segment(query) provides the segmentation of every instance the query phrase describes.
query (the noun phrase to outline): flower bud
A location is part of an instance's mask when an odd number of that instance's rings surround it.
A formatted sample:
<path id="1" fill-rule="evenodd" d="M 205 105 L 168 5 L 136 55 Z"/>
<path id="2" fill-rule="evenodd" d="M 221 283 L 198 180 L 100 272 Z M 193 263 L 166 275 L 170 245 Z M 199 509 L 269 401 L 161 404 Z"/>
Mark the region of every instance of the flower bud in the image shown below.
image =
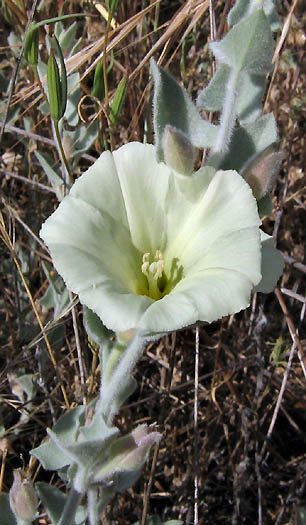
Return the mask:
<path id="1" fill-rule="evenodd" d="M 35 517 L 36 513 L 36 509 L 38 505 L 38 499 L 34 488 L 32 483 L 27 479 L 25 472 L 21 469 L 15 469 L 14 472 L 14 481 L 9 493 L 10 504 L 11 508 L 15 515 L 18 520 L 22 520 L 31 522 Z"/>
<path id="2" fill-rule="evenodd" d="M 147 458 L 152 445 L 159 443 L 162 436 L 159 432 L 154 431 L 155 425 L 150 425 L 148 428 L 146 424 L 141 424 L 131 433 L 130 437 L 132 438 L 130 449 L 128 446 L 125 451 L 125 454 L 120 463 L 121 470 L 135 470 L 141 468 Z"/>
<path id="3" fill-rule="evenodd" d="M 262 151 L 251 158 L 243 168 L 241 174 L 242 176 L 250 186 L 256 199 L 259 200 L 266 196 L 270 191 L 273 184 L 279 172 L 280 166 L 283 159 L 283 152 L 275 152 L 275 144 L 273 143 Z"/>
<path id="4" fill-rule="evenodd" d="M 194 149 L 191 143 L 185 133 L 173 126 L 167 125 L 163 134 L 162 145 L 166 164 L 177 172 L 184 175 L 190 175 L 194 169 Z"/>
<path id="5" fill-rule="evenodd" d="M 54 49 L 51 47 L 50 54 L 48 61 L 47 72 L 47 77 L 49 97 L 49 104 L 51 116 L 56 123 L 61 117 L 61 90 L 59 72 L 58 66 L 54 54 Z"/>
<path id="6" fill-rule="evenodd" d="M 155 425 L 151 425 L 141 424 L 133 432 L 116 440 L 110 447 L 108 455 L 108 461 L 102 463 L 102 465 L 97 465 L 93 472 L 93 476 L 92 481 L 95 483 L 108 482 L 112 480 L 117 482 L 116 490 L 121 491 L 123 486 L 126 488 L 132 485 L 139 475 L 141 469 L 147 458 L 153 444 L 157 444 L 162 437 L 160 433 L 155 431 Z"/>
<path id="7" fill-rule="evenodd" d="M 59 43 L 54 35 L 54 43 L 58 54 L 61 67 L 61 75 L 55 57 L 55 52 L 54 48 L 51 48 L 47 69 L 47 77 L 49 96 L 50 113 L 54 121 L 57 122 L 62 118 L 66 110 L 67 98 L 67 75 L 63 55 Z"/>

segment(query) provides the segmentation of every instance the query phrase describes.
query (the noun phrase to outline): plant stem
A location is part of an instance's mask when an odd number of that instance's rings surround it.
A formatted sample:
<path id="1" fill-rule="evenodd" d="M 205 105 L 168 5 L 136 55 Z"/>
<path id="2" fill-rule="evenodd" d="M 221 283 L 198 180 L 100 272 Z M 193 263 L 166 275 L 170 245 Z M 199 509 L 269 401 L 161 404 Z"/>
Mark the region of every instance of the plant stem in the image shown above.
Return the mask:
<path id="1" fill-rule="evenodd" d="M 97 492 L 97 488 L 89 488 L 87 492 L 87 502 L 89 525 L 99 525 L 99 515 L 98 511 Z"/>
<path id="2" fill-rule="evenodd" d="M 124 352 L 121 360 L 118 364 L 112 376 L 111 380 L 104 386 L 102 383 L 100 396 L 101 410 L 105 416 L 105 420 L 108 421 L 109 416 L 112 411 L 112 404 L 117 395 L 120 391 L 122 385 L 126 379 L 131 373 L 137 361 L 142 355 L 146 339 L 137 332 L 136 332 L 135 336 Z"/>
<path id="3" fill-rule="evenodd" d="M 221 116 L 219 129 L 215 143 L 212 149 L 211 163 L 215 168 L 219 167 L 225 155 L 229 148 L 232 133 L 236 119 L 236 110 L 235 108 L 237 100 L 238 91 L 237 80 L 239 79 L 239 75 L 237 75 L 235 70 L 233 70 L 230 75 L 228 81 L 223 109 Z"/>
<path id="4" fill-rule="evenodd" d="M 82 495 L 73 489 L 71 489 L 66 502 L 63 512 L 59 521 L 58 525 L 75 525 L 75 517 L 78 506 L 79 503 Z"/>
<path id="5" fill-rule="evenodd" d="M 67 172 L 68 174 L 69 180 L 72 185 L 74 181 L 69 164 L 66 157 L 62 143 L 58 125 L 58 121 L 54 121 L 54 127 L 57 141 L 61 156 Z"/>

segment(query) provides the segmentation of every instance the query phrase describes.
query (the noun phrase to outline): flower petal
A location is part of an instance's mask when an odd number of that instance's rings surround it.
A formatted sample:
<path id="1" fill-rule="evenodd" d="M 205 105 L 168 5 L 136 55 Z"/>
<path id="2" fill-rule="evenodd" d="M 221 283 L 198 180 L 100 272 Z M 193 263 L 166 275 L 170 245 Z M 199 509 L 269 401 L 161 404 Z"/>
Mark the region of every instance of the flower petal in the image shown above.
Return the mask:
<path id="1" fill-rule="evenodd" d="M 134 142 L 123 146 L 113 153 L 122 193 L 125 205 L 132 241 L 135 247 L 143 253 L 150 252 L 155 252 L 156 248 L 162 250 L 165 244 L 166 234 L 166 213 L 165 202 L 168 191 L 170 170 L 165 164 L 156 162 L 154 145 L 146 145 Z"/>
<path id="2" fill-rule="evenodd" d="M 186 265 L 184 268 L 186 273 L 191 276 L 205 271 L 209 269 L 217 268 L 227 270 L 233 270 L 242 274 L 251 282 L 254 287 L 261 279 L 260 263 L 261 265 L 261 248 L 259 228 L 244 228 L 225 235 L 218 238 L 213 242 L 205 255 L 191 266 Z"/>
<path id="3" fill-rule="evenodd" d="M 41 236 L 49 247 L 56 267 L 64 278 L 69 288 L 78 293 L 89 286 L 94 286 L 105 280 L 113 279 L 128 291 L 135 291 L 136 276 L 135 271 L 137 264 L 141 264 L 141 257 L 131 243 L 128 231 L 119 223 L 115 223 L 113 219 L 104 212 L 103 216 L 99 211 L 80 199 L 73 198 L 69 195 L 62 201 L 57 209 L 50 218 L 45 221 L 40 232 Z"/>
<path id="4" fill-rule="evenodd" d="M 197 321 L 211 322 L 230 314 L 236 313 L 245 308 L 249 305 L 252 283 L 242 274 L 234 270 L 214 268 L 216 269 L 209 269 L 204 273 L 195 277 L 188 277 L 182 280 L 172 292 L 161 300 L 152 304 L 145 312 L 141 321 L 141 327 L 147 334 L 160 333 L 179 329 L 193 324 Z"/>
<path id="5" fill-rule="evenodd" d="M 125 330 L 138 325 L 139 320 L 146 309 L 153 301 L 149 297 L 138 295 L 136 289 L 142 276 L 137 271 L 141 264 L 141 256 L 133 246 L 128 233 L 122 226 L 105 213 L 103 215 L 97 210 L 82 200 L 67 196 L 52 215 L 43 225 L 40 234 L 50 249 L 55 268 L 63 277 L 68 288 L 79 295 L 81 303 L 85 304 L 100 316 L 106 326 L 114 330 Z"/>
<path id="6" fill-rule="evenodd" d="M 83 200 L 102 213 L 105 212 L 127 228 L 128 225 L 124 201 L 122 195 L 119 181 L 113 155 L 109 151 L 105 151 L 101 155 L 88 170 L 79 177 L 71 188 L 69 195 L 77 198 Z"/>
<path id="7" fill-rule="evenodd" d="M 79 295 L 80 301 L 94 311 L 103 321 L 106 327 L 116 332 L 123 331 L 139 327 L 143 316 L 147 309 L 154 303 L 153 299 L 146 296 L 138 295 L 131 293 L 127 293 L 118 287 L 114 286 L 114 282 L 106 282 L 94 288 L 82 291 Z"/>
<path id="8" fill-rule="evenodd" d="M 204 170 L 197 174 L 203 177 L 203 190 L 198 192 L 198 199 L 193 203 L 193 207 L 186 216 L 181 209 L 176 216 L 176 221 L 168 224 L 169 229 L 168 236 L 171 241 L 165 257 L 171 259 L 176 255 L 184 267 L 189 267 L 206 256 L 212 246 L 219 238 L 223 238 L 232 232 L 252 227 L 258 230 L 260 223 L 256 201 L 248 184 L 243 180 L 239 174 L 233 171 L 218 171 L 211 179 L 205 189 L 205 183 L 208 178 Z M 173 209 L 187 208 L 185 202 L 180 204 L 182 197 L 178 191 L 172 198 L 171 205 Z M 237 249 L 237 260 L 240 254 Z"/>

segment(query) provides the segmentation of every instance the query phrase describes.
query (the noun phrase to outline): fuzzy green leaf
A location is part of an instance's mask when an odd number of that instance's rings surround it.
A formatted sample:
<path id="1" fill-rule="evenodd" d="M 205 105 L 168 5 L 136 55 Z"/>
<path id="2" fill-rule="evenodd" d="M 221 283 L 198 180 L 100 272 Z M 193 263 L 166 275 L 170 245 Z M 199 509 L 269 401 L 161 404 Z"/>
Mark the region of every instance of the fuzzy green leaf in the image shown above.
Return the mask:
<path id="1" fill-rule="evenodd" d="M 197 107 L 205 109 L 209 111 L 219 111 L 222 109 L 225 98 L 226 91 L 226 87 L 230 72 L 230 67 L 224 64 L 220 64 L 215 74 L 206 88 L 205 87 L 198 97 L 197 102 Z"/>
<path id="2" fill-rule="evenodd" d="M 38 458 L 46 470 L 55 470 L 60 469 L 70 464 L 71 462 L 70 458 L 50 440 L 31 451 L 31 454 Z M 82 423 L 81 419 L 84 414 L 85 407 L 81 406 L 73 409 L 61 417 L 54 427 L 54 431 L 63 442 L 72 442 L 76 440 L 76 436 L 79 428 Z"/>
<path id="3" fill-rule="evenodd" d="M 169 74 L 159 67 L 152 58 L 151 63 L 151 71 L 154 81 L 154 90 L 153 109 L 154 119 L 155 141 L 157 149 L 157 157 L 159 161 L 165 160 L 162 145 L 162 139 L 165 128 L 168 125 L 173 126 L 185 134 L 193 146 L 198 147 L 211 147 L 216 136 L 217 127 L 202 119 L 185 89 L 180 86 Z"/>
<path id="4" fill-rule="evenodd" d="M 269 21 L 272 31 L 278 30 L 280 26 L 278 16 L 275 10 L 274 1 L 272 0 L 236 0 L 235 4 L 229 13 L 228 18 L 228 22 L 231 27 L 239 22 L 256 10 L 261 8 L 264 12 Z"/>
<path id="5" fill-rule="evenodd" d="M 265 74 L 271 70 L 271 65 L 273 53 L 273 41 L 269 24 L 267 19 L 262 10 L 258 10 L 234 26 L 224 38 L 220 41 L 211 43 L 210 46 L 215 56 L 221 63 L 226 64 L 237 72 L 246 71 L 258 74 Z"/>
<path id="6" fill-rule="evenodd" d="M 58 525 L 67 500 L 67 496 L 58 489 L 44 482 L 38 482 L 34 485 L 38 492 L 40 498 L 46 510 L 49 517 L 52 521 L 53 525 Z M 81 525 L 85 523 L 87 516 L 87 512 L 83 506 L 79 506 L 76 513 L 75 520 L 75 525 Z"/>
<path id="7" fill-rule="evenodd" d="M 273 143 L 277 141 L 277 132 L 275 120 L 273 114 L 271 113 L 262 116 L 253 122 L 236 128 L 232 136 L 230 144 L 229 153 L 224 158 L 222 162 L 222 169 L 233 169 L 240 171 L 244 164 L 254 155 L 260 152 Z"/>

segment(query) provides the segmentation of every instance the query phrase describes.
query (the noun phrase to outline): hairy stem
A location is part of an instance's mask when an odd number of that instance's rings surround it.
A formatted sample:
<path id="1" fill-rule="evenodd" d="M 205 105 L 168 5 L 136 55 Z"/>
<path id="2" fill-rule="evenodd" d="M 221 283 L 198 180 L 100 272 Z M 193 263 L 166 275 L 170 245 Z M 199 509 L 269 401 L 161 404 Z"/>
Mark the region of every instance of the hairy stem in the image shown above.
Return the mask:
<path id="1" fill-rule="evenodd" d="M 120 393 L 121 389 L 127 378 L 131 373 L 136 363 L 143 353 L 144 346 L 146 341 L 144 337 L 136 333 L 133 339 L 124 352 L 122 358 L 119 362 L 109 382 L 105 385 L 101 385 L 100 400 L 101 404 L 99 408 L 103 413 L 107 421 L 112 411 L 112 404 L 117 395 Z"/>
<path id="2" fill-rule="evenodd" d="M 238 91 L 237 81 L 239 76 L 234 69 L 229 76 L 226 92 L 226 95 L 221 116 L 219 129 L 215 143 L 212 149 L 212 163 L 216 169 L 219 167 L 225 154 L 229 150 L 230 141 L 236 118 L 236 107 Z"/>
<path id="3" fill-rule="evenodd" d="M 87 503 L 88 513 L 89 525 L 99 525 L 98 501 L 97 498 L 97 488 L 93 487 L 95 488 L 90 488 L 87 492 Z"/>

